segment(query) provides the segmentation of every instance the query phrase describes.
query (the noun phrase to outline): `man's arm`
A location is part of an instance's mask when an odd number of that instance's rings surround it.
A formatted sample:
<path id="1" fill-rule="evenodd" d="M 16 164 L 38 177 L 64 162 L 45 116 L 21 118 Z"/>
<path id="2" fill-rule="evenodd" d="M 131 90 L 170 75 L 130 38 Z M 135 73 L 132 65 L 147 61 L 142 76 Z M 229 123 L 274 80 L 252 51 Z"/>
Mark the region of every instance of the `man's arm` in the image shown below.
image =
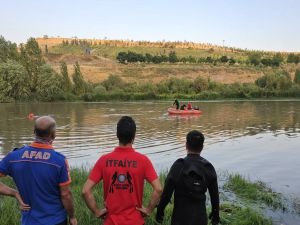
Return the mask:
<path id="1" fill-rule="evenodd" d="M 171 170 L 167 177 L 165 181 L 165 185 L 164 188 L 159 205 L 157 207 L 157 211 L 156 218 L 157 222 L 161 223 L 163 220 L 164 214 L 164 210 L 167 205 L 170 201 L 174 191 L 175 187 L 174 181 L 173 180 L 171 174 L 172 171 Z"/>
<path id="2" fill-rule="evenodd" d="M 99 218 L 103 218 L 107 213 L 107 208 L 101 209 L 97 206 L 97 204 L 93 194 L 93 189 L 96 185 L 97 184 L 93 181 L 89 179 L 88 179 L 84 185 L 82 192 L 82 195 L 88 208 L 92 211 L 95 216 Z"/>
<path id="3" fill-rule="evenodd" d="M 29 205 L 24 203 L 20 195 L 16 190 L 11 188 L 4 184 L 0 182 L 0 195 L 7 195 L 5 196 L 15 197 L 16 199 L 19 203 L 20 209 L 26 211 L 30 210 L 30 206 Z M 0 173 L 0 177 L 2 177 L 5 175 L 1 174 Z"/>
<path id="4" fill-rule="evenodd" d="M 157 205 L 159 201 L 162 191 L 162 187 L 159 178 L 156 179 L 150 183 L 153 189 L 152 195 L 149 203 L 147 207 L 148 208 L 146 208 L 142 206 L 141 208 L 137 208 L 144 216 L 148 216 L 152 213 L 154 209 Z"/>
<path id="5" fill-rule="evenodd" d="M 73 225 L 77 225 L 77 221 L 75 217 L 75 213 L 73 199 L 71 189 L 69 183 L 68 185 L 60 186 L 61 200 L 65 209 L 66 210 L 70 220 L 70 224 Z"/>
<path id="6" fill-rule="evenodd" d="M 220 222 L 219 211 L 219 192 L 218 188 L 217 175 L 214 169 L 215 168 L 212 168 L 213 176 L 211 179 L 211 181 L 208 186 L 208 190 L 210 195 L 212 210 L 211 215 L 210 213 L 210 218 L 212 222 L 213 225 L 216 224 L 218 224 Z"/>

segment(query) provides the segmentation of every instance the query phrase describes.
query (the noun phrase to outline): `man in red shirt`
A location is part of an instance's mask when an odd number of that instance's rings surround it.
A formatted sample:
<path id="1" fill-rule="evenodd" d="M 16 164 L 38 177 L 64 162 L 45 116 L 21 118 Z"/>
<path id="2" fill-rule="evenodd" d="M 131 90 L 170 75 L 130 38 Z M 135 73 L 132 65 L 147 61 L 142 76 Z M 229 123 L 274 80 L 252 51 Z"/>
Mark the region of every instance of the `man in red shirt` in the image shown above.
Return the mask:
<path id="1" fill-rule="evenodd" d="M 146 156 L 135 151 L 132 146 L 135 138 L 136 130 L 136 126 L 134 121 L 131 117 L 125 116 L 119 120 L 117 127 L 117 136 L 119 140 L 119 146 L 115 148 L 113 152 L 102 156 L 97 162 L 91 172 L 90 175 L 83 188 L 82 194 L 89 209 L 94 213 L 96 217 L 105 218 L 104 225 L 144 225 L 144 217 L 149 216 L 156 206 L 160 198 L 162 192 L 162 188 L 160 182 L 151 162 Z M 104 209 L 100 210 L 98 207 L 92 192 L 93 188 L 103 179 L 104 195 Z M 144 181 L 146 180 L 152 185 L 153 191 L 151 199 L 147 207 L 143 207 L 142 203 L 143 197 Z"/>

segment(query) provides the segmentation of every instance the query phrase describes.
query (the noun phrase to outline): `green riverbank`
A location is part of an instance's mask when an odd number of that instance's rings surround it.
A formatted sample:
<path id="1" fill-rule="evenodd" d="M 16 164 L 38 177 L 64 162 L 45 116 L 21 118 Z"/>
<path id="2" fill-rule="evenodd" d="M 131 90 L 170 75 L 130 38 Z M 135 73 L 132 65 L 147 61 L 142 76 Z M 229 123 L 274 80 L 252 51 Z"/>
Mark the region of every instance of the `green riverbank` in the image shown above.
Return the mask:
<path id="1" fill-rule="evenodd" d="M 224 183 L 220 185 L 221 211 L 221 225 L 272 225 L 271 219 L 264 215 L 262 209 L 265 207 L 269 207 L 277 210 L 283 208 L 282 198 L 280 194 L 274 192 L 264 184 L 261 182 L 251 182 L 239 175 L 227 175 Z M 87 208 L 81 196 L 81 192 L 83 185 L 87 178 L 88 172 L 83 169 L 72 169 L 71 174 L 73 179 L 72 188 L 76 210 L 76 214 L 80 225 L 88 225 L 99 224 L 99 220 L 94 217 Z M 20 218 L 20 214 L 15 200 L 8 197 L 1 197 L 0 206 L 1 215 L 0 220 L 0 225 L 15 225 L 19 224 Z M 163 225 L 169 225 L 171 220 L 172 204 L 171 204 L 166 208 L 165 215 L 165 219 Z M 102 188 L 100 184 L 95 190 L 96 199 L 99 204 L 103 204 Z M 144 199 L 144 204 L 146 204 L 151 195 L 151 188 L 148 184 L 145 186 Z M 154 214 L 146 220 L 146 225 L 150 225 L 157 224 L 154 219 Z M 240 201 L 231 200 L 225 194 L 229 192 L 233 193 Z M 9 177 L 1 180 L 2 181 L 10 186 L 13 186 L 13 182 Z M 163 183 L 166 174 L 162 174 L 161 177 Z"/>

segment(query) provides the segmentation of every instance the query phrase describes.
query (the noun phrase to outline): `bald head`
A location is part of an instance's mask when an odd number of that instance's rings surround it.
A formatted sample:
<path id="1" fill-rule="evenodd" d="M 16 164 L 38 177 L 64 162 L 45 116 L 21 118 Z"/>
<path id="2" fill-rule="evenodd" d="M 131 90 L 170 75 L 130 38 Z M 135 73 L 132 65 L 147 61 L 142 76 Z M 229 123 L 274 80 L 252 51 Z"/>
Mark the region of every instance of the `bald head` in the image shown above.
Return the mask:
<path id="1" fill-rule="evenodd" d="M 56 123 L 54 119 L 52 117 L 48 116 L 42 116 L 35 120 L 34 131 L 36 137 L 47 140 L 54 139 L 55 137 Z"/>

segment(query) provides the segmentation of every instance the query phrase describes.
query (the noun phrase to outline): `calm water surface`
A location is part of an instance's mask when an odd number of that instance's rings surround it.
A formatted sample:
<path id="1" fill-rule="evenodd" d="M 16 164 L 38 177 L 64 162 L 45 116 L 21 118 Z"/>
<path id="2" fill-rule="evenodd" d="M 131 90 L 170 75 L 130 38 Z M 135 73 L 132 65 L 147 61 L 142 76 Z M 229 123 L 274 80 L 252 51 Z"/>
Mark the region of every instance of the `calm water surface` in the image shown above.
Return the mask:
<path id="1" fill-rule="evenodd" d="M 13 104 L 0 104 L 0 159 L 13 148 L 32 142 L 32 122 L 25 118 L 30 111 L 38 115 L 50 114 L 54 116 L 58 125 L 57 138 L 54 145 L 56 149 L 68 157 L 71 166 L 85 166 L 90 167 L 101 155 L 111 151 L 117 143 L 116 134 L 116 123 L 122 115 L 132 115 L 136 121 L 138 128 L 135 147 L 138 151 L 146 154 L 151 158 L 157 169 L 161 171 L 169 168 L 176 158 L 185 156 L 185 136 L 187 132 L 193 129 L 201 130 L 206 136 L 206 145 L 202 155 L 212 162 L 216 168 L 222 171 L 237 172 L 248 176 L 252 179 L 259 179 L 264 181 L 276 190 L 290 194 L 300 195 L 300 101 L 226 101 L 224 102 L 205 102 L 193 103 L 200 106 L 203 111 L 203 116 L 168 116 L 166 110 L 171 103 L 165 102 L 96 103 L 35 103 Z"/>

